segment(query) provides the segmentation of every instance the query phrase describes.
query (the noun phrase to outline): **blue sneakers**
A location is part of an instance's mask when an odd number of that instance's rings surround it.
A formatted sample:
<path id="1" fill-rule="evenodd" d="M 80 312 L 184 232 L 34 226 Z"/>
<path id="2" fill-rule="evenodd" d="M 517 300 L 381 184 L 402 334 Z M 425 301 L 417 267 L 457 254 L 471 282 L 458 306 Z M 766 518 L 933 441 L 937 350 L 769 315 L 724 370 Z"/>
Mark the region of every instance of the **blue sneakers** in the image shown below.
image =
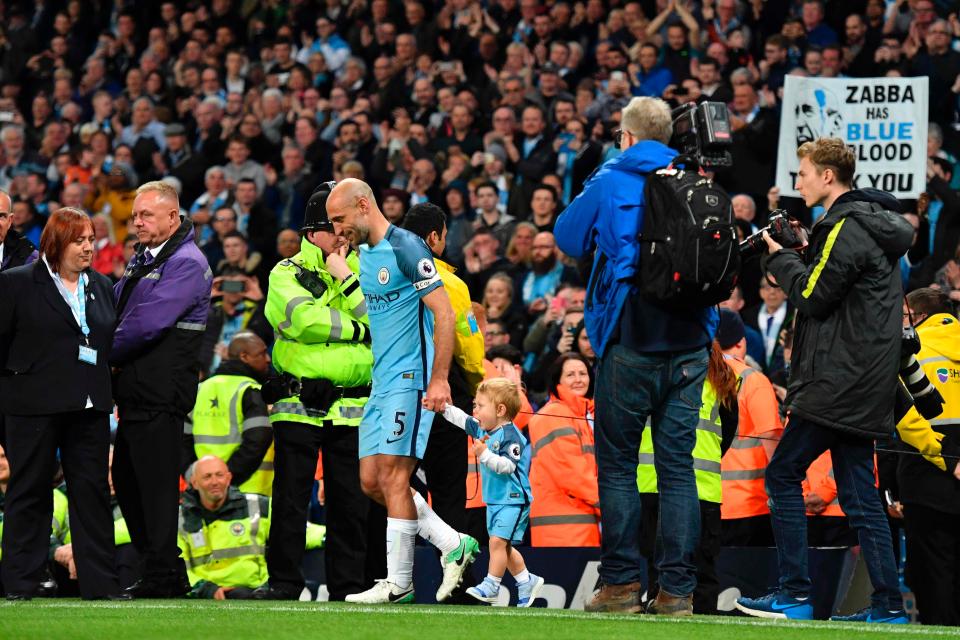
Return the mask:
<path id="1" fill-rule="evenodd" d="M 530 607 L 536 599 L 545 583 L 544 579 L 531 573 L 528 580 L 526 582 L 518 584 L 518 596 L 517 607 L 522 608 Z"/>
<path id="2" fill-rule="evenodd" d="M 903 610 L 892 611 L 881 608 L 870 608 L 868 607 L 854 614 L 843 616 L 832 616 L 831 621 L 848 622 L 860 622 L 890 624 L 909 624 L 910 620 L 905 611 Z"/>
<path id="3" fill-rule="evenodd" d="M 813 607 L 808 598 L 801 600 L 778 591 L 759 598 L 752 598 L 740 597 L 735 603 L 735 608 L 748 615 L 761 618 L 776 619 L 813 620 Z"/>
<path id="4" fill-rule="evenodd" d="M 487 604 L 493 604 L 497 602 L 500 586 L 485 578 L 481 583 L 476 586 L 466 589 L 466 593 L 476 599 Z"/>

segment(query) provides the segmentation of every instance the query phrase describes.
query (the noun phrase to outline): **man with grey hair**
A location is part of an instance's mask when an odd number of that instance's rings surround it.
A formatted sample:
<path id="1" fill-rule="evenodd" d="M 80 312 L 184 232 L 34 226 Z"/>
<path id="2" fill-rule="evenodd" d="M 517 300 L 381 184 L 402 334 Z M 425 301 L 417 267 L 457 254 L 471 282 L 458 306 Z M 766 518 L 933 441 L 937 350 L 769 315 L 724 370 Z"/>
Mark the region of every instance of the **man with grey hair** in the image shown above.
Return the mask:
<path id="1" fill-rule="evenodd" d="M 642 198 L 647 175 L 670 164 L 678 153 L 667 146 L 673 130 L 670 107 L 659 98 L 634 97 L 623 110 L 617 141 L 623 153 L 602 166 L 586 183 L 583 191 L 559 217 L 554 231 L 559 249 L 575 259 L 595 252 L 585 318 L 587 330 L 599 360 L 595 397 L 597 410 L 595 428 L 602 533 L 601 590 L 585 608 L 590 611 L 640 612 L 640 547 L 641 509 L 636 480 L 639 448 L 646 421 L 651 419 L 660 498 L 657 565 L 661 589 L 647 609 L 650 614 L 691 615 L 696 576 L 693 555 L 699 541 L 700 517 L 692 451 L 697 440 L 697 427 L 710 346 L 718 320 L 713 308 L 687 312 L 670 311 L 650 303 L 639 294 L 635 285 L 639 264 L 639 234 L 643 226 L 645 204 Z"/>
<path id="2" fill-rule="evenodd" d="M 756 205 L 752 197 L 746 194 L 738 194 L 732 197 L 731 202 L 735 218 L 746 222 L 751 223 L 751 227 L 756 227 L 753 223 L 756 216 Z"/>
<path id="3" fill-rule="evenodd" d="M 197 391 L 198 370 L 195 355 L 199 350 L 208 315 L 212 276 L 207 260 L 196 245 L 192 221 L 181 218 L 177 190 L 164 182 L 148 182 L 139 188 L 133 204 L 133 222 L 138 241 L 136 253 L 114 291 L 117 303 L 117 324 L 110 359 L 114 372 L 114 396 L 120 412 L 112 474 L 117 497 L 142 564 L 141 579 L 127 590 L 137 598 L 167 598 L 183 596 L 190 588 L 177 545 L 177 530 L 181 437 L 186 414 L 193 409 Z"/>
<path id="4" fill-rule="evenodd" d="M 131 124 L 124 128 L 119 138 L 119 143 L 131 146 L 136 155 L 138 142 L 144 138 L 152 140 L 160 152 L 165 151 L 167 145 L 164 127 L 155 117 L 153 101 L 147 97 L 141 97 L 134 101 L 132 108 Z"/>
<path id="5" fill-rule="evenodd" d="M 220 99 L 215 97 L 207 97 L 195 108 L 194 115 L 196 126 L 193 136 L 190 141 L 193 151 L 201 156 L 210 164 L 222 161 L 226 145 L 222 138 L 222 129 L 219 121 L 223 114 L 224 105 Z"/>
<path id="6" fill-rule="evenodd" d="M 0 189 L 9 190 L 13 179 L 13 174 L 15 169 L 21 168 L 32 160 L 25 147 L 25 134 L 22 125 L 10 124 L 3 127 L 0 131 L 0 145 L 2 145 L 2 152 L 3 161 L 0 165 Z"/>
<path id="7" fill-rule="evenodd" d="M 275 145 L 282 143 L 282 129 L 285 124 L 285 112 L 283 106 L 283 94 L 279 89 L 273 88 L 269 88 L 262 93 L 261 100 L 261 107 L 262 115 L 260 123 L 264 134 L 271 143 Z"/>

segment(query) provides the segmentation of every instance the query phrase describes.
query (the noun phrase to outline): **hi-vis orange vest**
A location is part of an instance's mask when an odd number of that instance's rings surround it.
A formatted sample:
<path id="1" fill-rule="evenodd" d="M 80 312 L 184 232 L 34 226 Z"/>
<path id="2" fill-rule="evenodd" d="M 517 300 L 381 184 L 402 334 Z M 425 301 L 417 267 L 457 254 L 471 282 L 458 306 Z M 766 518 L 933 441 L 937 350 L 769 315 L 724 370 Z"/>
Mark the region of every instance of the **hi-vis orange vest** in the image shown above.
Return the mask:
<path id="1" fill-rule="evenodd" d="M 473 439 L 467 436 L 467 445 L 466 508 L 481 508 L 486 506 L 482 498 L 482 488 L 479 464 L 472 451 Z M 521 431 L 526 429 L 533 413 L 532 408 L 525 394 L 521 391 L 521 404 L 520 413 L 514 418 L 513 422 Z M 484 359 L 485 379 L 501 377 L 500 373 L 489 360 Z"/>
<path id="2" fill-rule="evenodd" d="M 533 546 L 591 547 L 600 545 L 598 484 L 592 424 L 594 409 L 592 400 L 576 396 L 565 386 L 559 384 L 556 396 L 531 419 L 529 426 L 530 443 L 532 448 L 530 483 L 534 498 L 531 504 L 530 520 L 531 540 Z"/>
<path id="3" fill-rule="evenodd" d="M 738 398 L 739 420 L 737 435 L 724 455 L 721 464 L 722 494 L 721 519 L 736 519 L 770 514 L 764 484 L 765 470 L 769 461 L 759 436 L 766 433 L 766 437 L 779 437 L 782 429 L 775 392 L 767 377 L 736 358 L 724 356 L 725 361 L 738 377 Z"/>
<path id="4" fill-rule="evenodd" d="M 844 517 L 845 513 L 840 506 L 838 498 L 837 489 L 831 454 L 829 450 L 824 453 L 811 464 L 807 471 L 806 477 L 802 484 L 804 497 L 813 491 L 827 504 L 827 508 L 819 514 L 807 513 L 809 515 Z M 874 454 L 874 486 L 879 488 L 879 477 L 876 454 Z"/>
<path id="5" fill-rule="evenodd" d="M 812 492 L 817 494 L 827 505 L 826 509 L 818 515 L 808 511 L 806 515 L 833 516 L 843 517 L 845 514 L 838 503 L 837 488 L 833 470 L 831 452 L 827 450 L 811 464 L 807 471 L 806 477 L 802 484 L 804 497 Z"/>

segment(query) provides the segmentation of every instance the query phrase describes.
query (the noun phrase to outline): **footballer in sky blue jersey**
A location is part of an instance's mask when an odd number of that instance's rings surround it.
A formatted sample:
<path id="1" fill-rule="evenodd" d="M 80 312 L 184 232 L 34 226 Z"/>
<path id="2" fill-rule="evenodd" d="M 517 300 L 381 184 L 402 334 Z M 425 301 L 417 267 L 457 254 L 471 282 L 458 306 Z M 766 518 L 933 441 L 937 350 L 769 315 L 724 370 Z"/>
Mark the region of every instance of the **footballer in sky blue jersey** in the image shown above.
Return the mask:
<path id="1" fill-rule="evenodd" d="M 433 261 L 432 254 L 421 238 L 403 229 L 390 225 L 384 238 L 372 247 L 366 244 L 360 246 L 360 285 L 365 294 L 370 321 L 374 362 L 372 394 L 366 408 L 361 427 L 360 457 L 382 453 L 423 458 L 434 414 L 422 408 L 421 401 L 430 377 L 434 352 L 433 338 L 434 320 L 421 298 L 443 285 Z"/>
<path id="2" fill-rule="evenodd" d="M 441 411 L 451 400 L 447 378 L 454 345 L 455 316 L 428 248 L 419 237 L 391 225 L 379 209 L 370 186 L 359 179 L 345 179 L 334 187 L 326 202 L 328 218 L 336 234 L 345 236 L 353 245 L 360 247 L 360 283 L 366 297 L 374 357 L 373 388 L 359 428 L 360 481 L 364 492 L 387 507 L 387 577 L 364 592 L 346 595 L 346 601 L 363 604 L 398 604 L 414 602 L 413 573 L 415 540 L 419 532 L 442 552 L 443 577 L 436 599 L 442 602 L 454 592 L 479 550 L 476 540 L 458 532 L 442 521 L 422 498 L 418 505 L 408 481 L 424 451 L 435 411 Z"/>

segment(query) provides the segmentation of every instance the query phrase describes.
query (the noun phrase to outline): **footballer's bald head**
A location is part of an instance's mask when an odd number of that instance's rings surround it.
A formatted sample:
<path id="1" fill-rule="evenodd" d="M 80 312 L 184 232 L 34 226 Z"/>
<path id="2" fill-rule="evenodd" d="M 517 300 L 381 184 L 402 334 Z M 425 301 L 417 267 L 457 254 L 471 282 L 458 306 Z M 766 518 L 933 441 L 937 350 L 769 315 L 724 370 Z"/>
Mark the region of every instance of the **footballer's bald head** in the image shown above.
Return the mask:
<path id="1" fill-rule="evenodd" d="M 378 206 L 371 188 L 365 181 L 349 178 L 339 182 L 329 194 L 326 204 L 328 218 L 333 225 L 336 234 L 345 236 L 350 242 L 356 246 L 367 242 L 373 229 L 376 242 L 380 239 L 389 225 Z"/>

